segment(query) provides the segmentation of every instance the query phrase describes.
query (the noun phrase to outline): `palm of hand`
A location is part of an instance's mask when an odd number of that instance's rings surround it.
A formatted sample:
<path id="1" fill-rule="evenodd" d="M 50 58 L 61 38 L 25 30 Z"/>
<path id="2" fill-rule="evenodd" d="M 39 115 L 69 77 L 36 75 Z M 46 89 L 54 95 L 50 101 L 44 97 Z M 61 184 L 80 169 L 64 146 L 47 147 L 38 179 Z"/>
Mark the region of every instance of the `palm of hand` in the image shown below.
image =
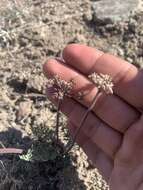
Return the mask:
<path id="1" fill-rule="evenodd" d="M 109 96 L 102 94 L 98 97 L 94 110 L 88 116 L 80 133 L 77 139 L 78 144 L 81 146 L 90 159 L 100 171 L 103 176 L 109 183 L 111 190 L 143 190 L 143 143 L 142 139 L 143 133 L 143 119 L 140 109 L 143 103 L 142 99 L 143 91 L 143 73 L 134 66 L 120 59 L 89 47 L 78 45 L 70 45 L 64 49 L 63 55 L 65 62 L 64 64 L 55 60 L 49 60 L 47 64 L 44 65 L 44 72 L 48 77 L 57 74 L 67 81 L 73 78 L 77 79 L 74 91 L 75 93 L 79 91 L 88 91 L 83 100 L 67 98 L 64 100 L 61 110 L 69 117 L 69 128 L 72 135 L 77 128 L 86 109 L 91 103 L 94 97 L 97 92 L 97 88 L 92 86 L 90 82 L 87 78 L 87 75 L 93 72 L 101 73 L 110 75 L 115 83 L 114 94 L 115 95 Z M 52 101 L 57 105 L 57 102 L 49 95 Z"/>
<path id="2" fill-rule="evenodd" d="M 124 136 L 122 144 L 114 159 L 114 167 L 111 174 L 110 179 L 110 185 L 112 189 L 117 189 L 117 187 L 119 187 L 118 189 L 125 190 L 123 189 L 128 190 L 128 189 L 133 190 L 142 190 L 143 188 L 143 138 L 142 140 L 143 134 L 143 116 L 141 116 L 141 118 L 127 130 Z"/>

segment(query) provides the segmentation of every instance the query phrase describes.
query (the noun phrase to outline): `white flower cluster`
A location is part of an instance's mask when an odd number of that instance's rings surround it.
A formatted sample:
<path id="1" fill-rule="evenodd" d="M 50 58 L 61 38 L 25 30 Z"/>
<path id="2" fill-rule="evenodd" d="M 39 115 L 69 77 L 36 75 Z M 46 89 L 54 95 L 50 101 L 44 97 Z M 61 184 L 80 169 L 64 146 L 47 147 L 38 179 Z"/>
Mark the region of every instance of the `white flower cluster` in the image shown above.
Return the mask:
<path id="1" fill-rule="evenodd" d="M 95 73 L 93 73 L 87 77 L 97 86 L 97 88 L 103 91 L 108 94 L 113 94 L 113 89 L 114 85 L 112 79 L 109 75 L 105 74 L 98 74 L 94 72 Z"/>
<path id="2" fill-rule="evenodd" d="M 62 79 L 57 75 L 56 74 L 53 78 L 49 79 L 48 78 L 47 87 L 50 88 L 52 87 L 54 90 L 54 98 L 63 100 L 64 96 L 66 96 L 71 97 L 72 91 L 74 85 L 74 81 L 73 80 L 67 81 L 66 81 Z"/>

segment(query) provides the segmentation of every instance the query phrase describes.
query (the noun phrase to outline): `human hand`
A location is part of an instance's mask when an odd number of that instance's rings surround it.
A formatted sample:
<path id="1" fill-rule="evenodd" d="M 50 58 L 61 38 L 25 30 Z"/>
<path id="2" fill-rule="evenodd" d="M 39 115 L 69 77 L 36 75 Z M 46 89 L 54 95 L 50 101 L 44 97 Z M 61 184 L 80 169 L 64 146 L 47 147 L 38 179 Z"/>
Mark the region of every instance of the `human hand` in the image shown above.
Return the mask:
<path id="1" fill-rule="evenodd" d="M 96 85 L 93 89 L 90 89 L 91 83 L 86 76 L 94 72 L 106 74 L 110 75 L 113 79 L 114 85 L 114 94 L 112 95 L 101 94 L 98 98 L 95 106 L 92 112 L 88 116 L 80 133 L 77 139 L 77 143 L 81 146 L 84 151 L 110 185 L 110 190 L 143 190 L 143 117 L 141 113 L 143 102 L 143 72 L 132 65 L 116 57 L 86 46 L 73 44 L 66 47 L 63 52 L 64 64 L 59 61 L 53 59 L 44 64 L 43 68 L 46 76 L 50 77 L 57 74 L 63 79 L 68 81 L 75 78 L 76 82 L 74 89 L 74 93 L 81 91 L 90 91 L 80 100 L 77 98 L 65 98 L 62 105 L 61 111 L 68 116 L 69 129 L 73 135 L 76 130 L 77 129 L 82 117 L 86 110 L 90 105 L 97 91 Z M 51 100 L 56 104 L 55 100 L 50 97 Z"/>

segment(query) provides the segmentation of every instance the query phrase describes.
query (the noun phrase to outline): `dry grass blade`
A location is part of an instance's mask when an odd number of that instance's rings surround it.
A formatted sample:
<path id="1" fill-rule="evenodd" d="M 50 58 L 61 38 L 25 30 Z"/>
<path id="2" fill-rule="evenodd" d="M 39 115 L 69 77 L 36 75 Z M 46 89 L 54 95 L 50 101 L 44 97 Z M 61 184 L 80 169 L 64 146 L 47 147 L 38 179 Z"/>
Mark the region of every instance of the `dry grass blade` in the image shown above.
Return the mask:
<path id="1" fill-rule="evenodd" d="M 0 154 L 22 154 L 23 152 L 23 150 L 22 149 L 10 148 L 0 148 Z"/>

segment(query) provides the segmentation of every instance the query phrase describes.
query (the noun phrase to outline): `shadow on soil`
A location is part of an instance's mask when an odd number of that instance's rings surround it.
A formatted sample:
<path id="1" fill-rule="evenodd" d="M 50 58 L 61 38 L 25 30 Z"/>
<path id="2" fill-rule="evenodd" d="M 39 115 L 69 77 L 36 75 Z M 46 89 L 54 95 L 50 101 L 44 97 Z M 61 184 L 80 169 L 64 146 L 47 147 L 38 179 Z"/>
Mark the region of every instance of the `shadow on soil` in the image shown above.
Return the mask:
<path id="1" fill-rule="evenodd" d="M 0 133 L 0 139 L 3 144 L 7 147 L 22 148 L 24 149 L 26 154 L 21 157 L 18 155 L 0 155 L 0 190 L 69 190 L 73 189 L 81 190 L 79 189 L 85 190 L 86 186 L 83 183 L 78 177 L 76 169 L 72 164 L 72 158 L 70 155 L 62 156 L 57 148 L 55 148 L 51 142 L 41 142 L 37 140 L 32 140 L 28 137 L 22 137 L 22 132 L 16 129 L 12 128 L 7 131 Z M 78 187 L 74 186 L 78 184 Z"/>

